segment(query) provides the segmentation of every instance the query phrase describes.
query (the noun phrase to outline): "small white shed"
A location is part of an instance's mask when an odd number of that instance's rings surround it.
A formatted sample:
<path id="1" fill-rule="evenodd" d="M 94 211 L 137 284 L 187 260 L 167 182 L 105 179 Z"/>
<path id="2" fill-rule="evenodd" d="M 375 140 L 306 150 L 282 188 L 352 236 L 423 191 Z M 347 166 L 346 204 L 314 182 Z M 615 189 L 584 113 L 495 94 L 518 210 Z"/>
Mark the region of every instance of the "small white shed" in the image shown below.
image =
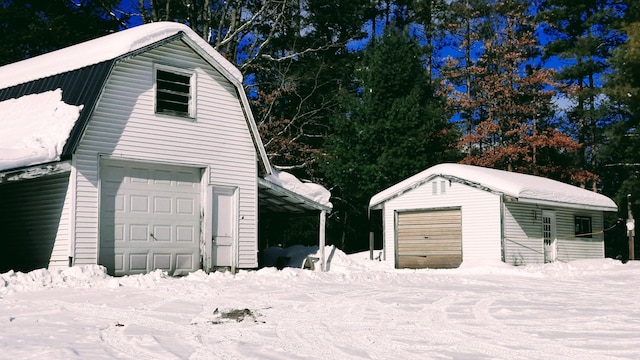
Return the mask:
<path id="1" fill-rule="evenodd" d="M 461 164 L 440 164 L 423 171 L 371 197 L 369 211 L 382 211 L 383 245 L 383 260 L 394 262 L 396 268 L 453 268 L 468 260 L 497 260 L 516 265 L 604 257 L 603 215 L 605 211 L 617 211 L 617 205 L 606 196 L 557 181 L 535 176 Z"/>
<path id="2" fill-rule="evenodd" d="M 0 271 L 11 269 L 25 271 L 41 267 L 60 267 L 89 264 L 102 264 L 114 275 L 145 273 L 159 268 L 173 274 L 182 274 L 199 269 L 232 268 L 254 268 L 258 266 L 258 213 L 264 210 L 319 213 L 321 223 L 331 207 L 328 191 L 293 181 L 272 169 L 267 158 L 244 91 L 242 74 L 186 25 L 163 22 L 143 25 L 26 60 L 0 67 L 0 119 L 4 133 L 0 134 L 0 261 Z"/>

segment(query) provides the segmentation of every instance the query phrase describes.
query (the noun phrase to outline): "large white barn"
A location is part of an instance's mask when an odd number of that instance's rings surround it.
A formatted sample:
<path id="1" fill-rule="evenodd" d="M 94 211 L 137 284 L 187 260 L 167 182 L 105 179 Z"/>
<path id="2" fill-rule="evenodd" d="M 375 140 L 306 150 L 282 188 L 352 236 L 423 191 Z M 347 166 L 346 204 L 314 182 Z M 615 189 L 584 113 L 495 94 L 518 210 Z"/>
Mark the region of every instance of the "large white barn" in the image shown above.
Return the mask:
<path id="1" fill-rule="evenodd" d="M 535 176 L 461 164 L 439 164 L 423 171 L 373 196 L 369 205 L 370 211 L 382 211 L 383 231 L 383 260 L 394 262 L 397 268 L 445 268 L 458 267 L 464 260 L 499 260 L 514 265 L 604 257 L 603 212 L 617 210 L 616 204 L 606 196 L 557 181 Z"/>
<path id="2" fill-rule="evenodd" d="M 102 264 L 114 275 L 142 273 L 161 268 L 172 274 L 181 274 L 199 269 L 233 268 L 254 268 L 258 266 L 258 217 L 260 212 L 303 213 L 318 214 L 321 224 L 331 207 L 327 189 L 298 181 L 271 168 L 249 107 L 240 72 L 186 25 L 165 22 L 143 25 L 40 56 L 0 67 L 0 177 L 0 271 L 92 264 Z"/>

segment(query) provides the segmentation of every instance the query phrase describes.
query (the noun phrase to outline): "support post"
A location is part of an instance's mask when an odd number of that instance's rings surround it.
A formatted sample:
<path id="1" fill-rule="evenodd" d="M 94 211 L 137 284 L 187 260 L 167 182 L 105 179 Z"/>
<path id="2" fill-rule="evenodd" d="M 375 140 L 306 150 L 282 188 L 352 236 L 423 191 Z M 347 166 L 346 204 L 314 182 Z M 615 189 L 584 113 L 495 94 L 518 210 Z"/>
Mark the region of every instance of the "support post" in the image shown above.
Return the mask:
<path id="1" fill-rule="evenodd" d="M 369 235 L 369 244 L 370 260 L 373 260 L 374 258 L 374 232 L 370 232 Z"/>
<path id="2" fill-rule="evenodd" d="M 626 224 L 627 229 L 627 233 L 629 240 L 629 260 L 634 260 L 635 254 L 634 246 L 635 224 L 631 209 L 631 194 L 627 194 L 627 200 L 628 216 Z"/>
<path id="3" fill-rule="evenodd" d="M 326 211 L 323 209 L 320 213 L 319 226 L 319 244 L 321 261 L 320 266 L 322 272 L 326 271 L 325 247 L 326 239 Z"/>

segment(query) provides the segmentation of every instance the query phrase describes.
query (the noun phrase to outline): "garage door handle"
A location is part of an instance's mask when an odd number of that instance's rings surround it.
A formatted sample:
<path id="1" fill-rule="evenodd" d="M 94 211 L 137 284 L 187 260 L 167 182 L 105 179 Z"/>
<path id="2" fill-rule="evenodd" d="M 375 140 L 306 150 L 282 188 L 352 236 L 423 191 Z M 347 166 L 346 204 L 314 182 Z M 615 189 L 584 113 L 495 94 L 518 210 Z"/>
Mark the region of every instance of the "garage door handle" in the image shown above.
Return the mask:
<path id="1" fill-rule="evenodd" d="M 424 239 L 428 239 L 429 237 L 428 236 L 424 236 Z"/>
<path id="2" fill-rule="evenodd" d="M 159 241 L 158 240 L 154 235 L 153 233 L 150 233 L 150 237 L 155 241 Z"/>

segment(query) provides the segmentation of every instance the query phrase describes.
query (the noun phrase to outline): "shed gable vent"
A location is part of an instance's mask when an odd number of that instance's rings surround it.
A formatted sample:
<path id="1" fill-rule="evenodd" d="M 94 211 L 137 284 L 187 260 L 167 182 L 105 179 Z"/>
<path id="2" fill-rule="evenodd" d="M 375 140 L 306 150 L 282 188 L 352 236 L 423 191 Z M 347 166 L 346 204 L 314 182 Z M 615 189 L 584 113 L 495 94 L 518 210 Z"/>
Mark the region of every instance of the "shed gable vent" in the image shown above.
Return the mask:
<path id="1" fill-rule="evenodd" d="M 163 114 L 187 117 L 193 117 L 192 110 L 192 90 L 193 92 L 192 79 L 193 75 L 187 72 L 170 70 L 157 68 L 156 73 L 156 113 Z"/>

